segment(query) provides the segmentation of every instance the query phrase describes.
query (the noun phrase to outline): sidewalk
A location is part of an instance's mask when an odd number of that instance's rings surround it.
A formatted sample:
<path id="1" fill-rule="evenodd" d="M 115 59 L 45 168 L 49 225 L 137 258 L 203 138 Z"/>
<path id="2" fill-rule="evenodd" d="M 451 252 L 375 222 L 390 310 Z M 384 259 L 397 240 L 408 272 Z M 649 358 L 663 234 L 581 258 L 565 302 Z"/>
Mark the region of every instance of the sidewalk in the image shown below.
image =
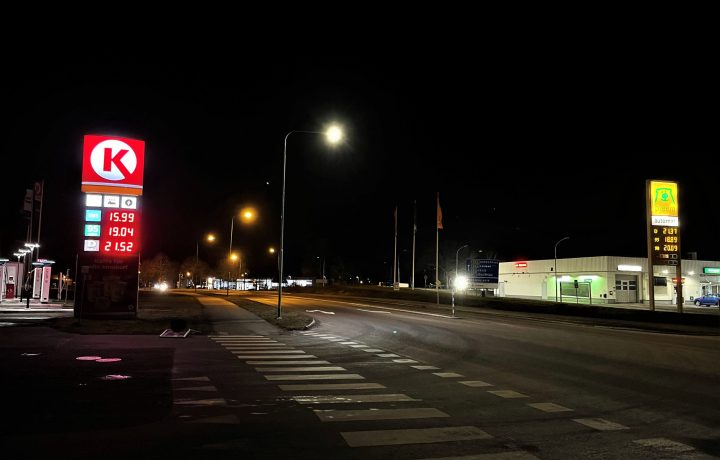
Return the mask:
<path id="1" fill-rule="evenodd" d="M 28 311 L 28 310 L 40 312 L 49 312 L 73 310 L 73 305 L 65 305 L 63 301 L 52 300 L 47 303 L 42 303 L 37 299 L 31 299 L 28 309 L 26 300 L 21 301 L 18 299 L 13 299 L 9 300 L 3 299 L 0 303 L 0 312 L 5 311 Z"/>

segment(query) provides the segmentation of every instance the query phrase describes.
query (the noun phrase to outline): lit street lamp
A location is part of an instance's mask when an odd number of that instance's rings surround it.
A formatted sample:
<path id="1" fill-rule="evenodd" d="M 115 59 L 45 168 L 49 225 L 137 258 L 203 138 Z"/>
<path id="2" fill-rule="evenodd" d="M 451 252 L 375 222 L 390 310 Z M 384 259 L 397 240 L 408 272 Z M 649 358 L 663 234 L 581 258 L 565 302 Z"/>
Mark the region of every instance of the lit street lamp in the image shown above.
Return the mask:
<path id="1" fill-rule="evenodd" d="M 464 278 L 464 280 L 458 280 L 458 262 L 459 252 L 463 249 L 469 246 L 469 244 L 465 244 L 456 250 L 455 277 L 453 283 L 453 287 L 451 293 L 452 316 L 455 317 L 455 291 L 459 288 L 463 289 L 467 287 L 467 278 Z M 461 284 L 462 286 L 458 285 Z"/>
<path id="2" fill-rule="evenodd" d="M 283 178 L 281 208 L 281 234 L 279 258 L 279 275 L 277 319 L 282 318 L 282 287 L 283 273 L 284 251 L 284 213 L 286 190 L 286 174 L 287 152 L 287 141 L 289 136 L 294 133 L 313 134 L 325 134 L 328 144 L 335 145 L 341 142 L 343 138 L 343 131 L 338 125 L 332 125 L 327 128 L 325 132 L 294 130 L 287 133 L 284 140 L 283 159 Z"/>
<path id="3" fill-rule="evenodd" d="M 255 209 L 251 207 L 244 207 L 240 212 L 240 216 L 241 222 L 246 223 L 253 223 L 257 217 L 257 213 Z M 232 251 L 233 236 L 234 228 L 234 214 L 231 219 L 231 227 L 228 258 L 232 259 L 233 256 Z M 226 295 L 229 295 L 229 280 L 230 272 L 228 272 L 228 283 L 227 288 Z"/>
<path id="4" fill-rule="evenodd" d="M 196 277 L 198 269 L 199 257 L 199 240 L 196 240 L 196 258 L 194 270 L 193 275 L 192 273 L 193 279 L 193 283 L 195 292 L 197 291 L 196 282 Z M 215 237 L 213 234 L 209 234 L 204 238 L 207 242 L 211 243 L 215 241 Z"/>
<path id="5" fill-rule="evenodd" d="M 557 247 L 559 243 L 570 238 L 571 237 L 567 236 L 563 238 L 556 242 L 555 246 L 554 257 L 554 261 L 555 291 L 556 302 L 558 302 L 558 286 L 557 265 Z"/>

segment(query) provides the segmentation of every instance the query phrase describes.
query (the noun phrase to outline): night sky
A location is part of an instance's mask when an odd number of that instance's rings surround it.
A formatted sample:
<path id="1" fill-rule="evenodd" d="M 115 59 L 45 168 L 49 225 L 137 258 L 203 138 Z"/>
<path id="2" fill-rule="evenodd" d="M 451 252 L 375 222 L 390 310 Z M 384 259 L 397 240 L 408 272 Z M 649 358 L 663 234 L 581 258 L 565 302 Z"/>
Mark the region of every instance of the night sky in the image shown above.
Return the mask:
<path id="1" fill-rule="evenodd" d="M 216 247 L 200 246 L 200 258 L 214 265 L 227 254 L 230 219 L 244 204 L 257 207 L 260 217 L 252 227 L 236 224 L 233 247 L 243 253 L 251 275 L 276 275 L 276 262 L 266 248 L 279 245 L 283 139 L 290 130 L 320 130 L 333 120 L 346 127 L 346 144 L 328 148 L 320 135 L 293 134 L 288 141 L 285 272 L 294 276 L 317 276 L 324 257 L 328 276 L 358 276 L 375 281 L 392 278 L 394 207 L 399 206 L 399 253 L 402 281 L 408 281 L 411 254 L 413 201 L 417 202 L 417 285 L 422 285 L 423 270 L 431 274 L 435 253 L 435 195 L 440 192 L 444 229 L 440 233 L 442 266 L 452 270 L 456 249 L 463 245 L 504 261 L 552 258 L 555 242 L 566 235 L 572 238 L 559 246 L 559 257 L 611 255 L 645 257 L 645 179 L 679 180 L 683 254 L 693 251 L 704 260 L 720 260 L 718 193 L 716 102 L 710 98 L 713 72 L 689 62 L 644 61 L 634 58 L 550 56 L 542 53 L 501 57 L 384 55 L 371 57 L 284 56 L 219 58 L 215 56 L 113 57 L 118 64 L 109 71 L 101 58 L 53 56 L 5 67 L 0 173 L 3 183 L 0 256 L 9 257 L 23 243 L 27 224 L 20 212 L 25 191 L 36 180 L 46 180 L 40 256 L 57 260 L 59 269 L 73 268 L 80 233 L 82 140 L 84 134 L 114 134 L 146 141 L 142 257 L 151 257 L 161 251 L 177 261 L 194 256 L 196 240 L 210 230 L 220 238 Z"/>

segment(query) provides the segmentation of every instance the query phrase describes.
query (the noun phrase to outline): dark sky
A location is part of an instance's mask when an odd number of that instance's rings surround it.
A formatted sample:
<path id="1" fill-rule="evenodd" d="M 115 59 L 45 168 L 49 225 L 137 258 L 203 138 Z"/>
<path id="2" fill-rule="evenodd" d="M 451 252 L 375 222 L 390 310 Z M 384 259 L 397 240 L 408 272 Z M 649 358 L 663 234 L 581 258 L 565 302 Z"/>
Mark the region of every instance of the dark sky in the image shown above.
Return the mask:
<path id="1" fill-rule="evenodd" d="M 146 141 L 143 237 L 143 258 L 162 252 L 179 261 L 195 254 L 195 242 L 206 230 L 218 233 L 218 248 L 201 247 L 201 257 L 214 265 L 226 252 L 231 216 L 247 203 L 259 208 L 260 218 L 252 227 L 235 227 L 233 246 L 243 252 L 252 274 L 265 275 L 275 272 L 275 261 L 265 250 L 278 244 L 284 134 L 291 130 L 318 130 L 335 119 L 347 129 L 347 141 L 341 148 L 328 148 L 317 135 L 292 135 L 288 143 L 286 222 L 286 272 L 296 276 L 319 274 L 318 256 L 326 259 L 327 272 L 378 279 L 390 278 L 393 253 L 393 208 L 399 206 L 401 276 L 405 282 L 411 257 L 412 203 L 417 200 L 417 277 L 435 262 L 435 194 L 439 191 L 445 229 L 440 232 L 442 265 L 451 268 L 457 248 L 467 243 L 485 255 L 507 260 L 552 258 L 555 241 L 570 236 L 559 248 L 559 257 L 609 255 L 646 256 L 644 194 L 646 178 L 679 180 L 683 252 L 696 251 L 700 259 L 720 259 L 718 193 L 716 85 L 709 68 L 695 61 L 643 60 L 634 56 L 551 54 L 539 51 L 525 54 L 446 56 L 393 55 L 333 58 L 326 56 L 199 56 L 183 55 L 76 57 L 61 55 L 22 60 L 8 66 L 3 85 L 2 163 L 3 213 L 0 228 L 0 255 L 7 257 L 23 242 L 26 224 L 19 212 L 26 187 L 41 178 L 46 182 L 42 229 L 42 256 L 54 258 L 62 268 L 72 268 L 80 229 L 82 135 L 114 134 Z"/>

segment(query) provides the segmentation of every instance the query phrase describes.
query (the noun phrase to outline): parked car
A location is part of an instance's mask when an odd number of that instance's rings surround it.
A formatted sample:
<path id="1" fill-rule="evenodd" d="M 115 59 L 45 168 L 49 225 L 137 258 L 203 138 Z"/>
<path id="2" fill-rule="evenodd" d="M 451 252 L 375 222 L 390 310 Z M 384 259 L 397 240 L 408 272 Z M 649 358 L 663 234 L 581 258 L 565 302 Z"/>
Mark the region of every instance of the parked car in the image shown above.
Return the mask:
<path id="1" fill-rule="evenodd" d="M 705 305 L 710 306 L 720 306 L 720 296 L 716 294 L 708 294 L 710 295 L 705 295 L 698 297 L 694 299 L 694 304 L 697 306 Z"/>

